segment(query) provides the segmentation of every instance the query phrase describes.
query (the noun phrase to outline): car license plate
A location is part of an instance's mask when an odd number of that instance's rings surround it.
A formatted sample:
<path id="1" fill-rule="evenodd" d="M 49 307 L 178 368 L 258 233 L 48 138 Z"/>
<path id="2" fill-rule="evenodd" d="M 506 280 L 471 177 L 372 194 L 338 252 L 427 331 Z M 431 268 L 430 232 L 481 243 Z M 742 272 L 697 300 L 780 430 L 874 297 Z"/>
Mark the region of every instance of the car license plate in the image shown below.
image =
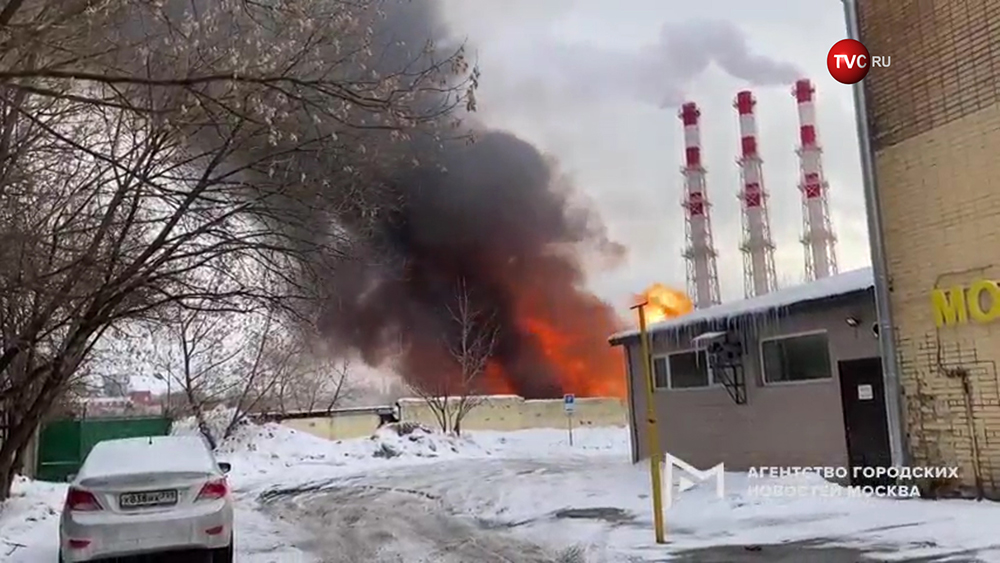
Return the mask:
<path id="1" fill-rule="evenodd" d="M 119 497 L 119 505 L 123 508 L 136 508 L 156 506 L 167 506 L 176 504 L 178 500 L 177 490 L 161 490 L 159 491 L 150 491 L 122 493 Z"/>

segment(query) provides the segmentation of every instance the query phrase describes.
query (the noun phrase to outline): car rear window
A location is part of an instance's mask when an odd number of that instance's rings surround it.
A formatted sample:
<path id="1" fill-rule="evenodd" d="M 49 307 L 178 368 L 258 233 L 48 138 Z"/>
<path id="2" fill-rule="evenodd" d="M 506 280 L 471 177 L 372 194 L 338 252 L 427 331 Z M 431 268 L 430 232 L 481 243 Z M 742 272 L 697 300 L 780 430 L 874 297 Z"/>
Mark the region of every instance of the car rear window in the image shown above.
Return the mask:
<path id="1" fill-rule="evenodd" d="M 89 453 L 79 473 L 79 478 L 86 478 L 147 473 L 212 473 L 217 471 L 217 466 L 211 453 L 203 441 L 196 436 L 162 436 L 149 438 L 132 438 L 100 442 Z"/>

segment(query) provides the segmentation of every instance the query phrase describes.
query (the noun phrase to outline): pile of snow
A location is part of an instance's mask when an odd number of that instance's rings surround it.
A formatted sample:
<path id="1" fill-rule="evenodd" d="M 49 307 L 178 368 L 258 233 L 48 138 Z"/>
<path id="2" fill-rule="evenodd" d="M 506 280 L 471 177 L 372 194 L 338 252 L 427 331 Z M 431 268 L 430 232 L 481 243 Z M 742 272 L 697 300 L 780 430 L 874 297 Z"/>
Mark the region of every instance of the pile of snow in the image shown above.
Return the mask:
<path id="1" fill-rule="evenodd" d="M 233 465 L 231 478 L 236 488 L 249 491 L 273 483 L 331 478 L 387 465 L 393 467 L 452 459 L 489 458 L 539 458 L 610 455 L 626 460 L 629 454 L 629 436 L 626 428 L 592 428 L 575 432 L 572 446 L 566 430 L 541 429 L 506 432 L 471 431 L 458 436 L 439 432 L 419 425 L 407 423 L 388 424 L 380 428 L 371 437 L 342 440 L 328 440 L 275 423 L 258 424 L 246 423 L 218 447 L 217 456 Z M 188 420 L 182 427 L 197 431 L 196 426 Z"/>
<path id="2" fill-rule="evenodd" d="M 475 455 L 476 454 L 489 454 L 468 436 L 456 436 L 437 433 L 423 426 L 409 423 L 394 423 L 379 428 L 369 441 L 374 448 L 372 455 L 378 458 L 390 459 L 405 456 L 438 458 Z"/>
<path id="3" fill-rule="evenodd" d="M 33 481 L 18 475 L 13 482 L 12 497 L 0 505 L 0 560 L 12 562 L 39 560 L 55 560 L 58 543 L 58 521 L 68 485 L 59 483 L 49 483 Z M 36 558 L 38 551 L 37 546 L 51 546 L 44 554 L 44 558 Z"/>
<path id="4" fill-rule="evenodd" d="M 220 459 L 230 462 L 233 468 L 231 477 L 235 487 L 245 489 L 273 482 L 277 479 L 299 481 L 331 477 L 379 464 L 423 463 L 443 458 L 474 457 L 490 455 L 489 451 L 481 447 L 471 438 L 440 434 L 419 427 L 400 432 L 400 426 L 387 425 L 368 438 L 332 441 L 274 423 L 260 425 L 249 423 L 240 428 L 217 448 L 217 455 Z"/>

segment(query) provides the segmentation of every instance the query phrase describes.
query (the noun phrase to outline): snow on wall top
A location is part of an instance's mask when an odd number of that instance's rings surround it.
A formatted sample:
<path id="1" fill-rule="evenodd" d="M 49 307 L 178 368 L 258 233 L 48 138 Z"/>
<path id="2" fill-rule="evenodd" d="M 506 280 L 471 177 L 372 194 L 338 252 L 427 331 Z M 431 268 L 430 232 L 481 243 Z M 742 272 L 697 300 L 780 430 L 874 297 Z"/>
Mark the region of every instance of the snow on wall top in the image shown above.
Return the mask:
<path id="1" fill-rule="evenodd" d="M 508 394 L 486 395 L 471 395 L 464 397 L 459 393 L 455 393 L 455 395 L 450 397 L 442 397 L 430 398 L 431 401 L 439 401 L 446 399 L 453 402 L 462 400 L 463 398 L 467 400 L 471 399 L 475 400 L 496 401 L 522 401 L 525 399 L 518 395 Z M 428 399 L 417 397 L 403 397 L 397 401 L 400 405 L 411 404 L 421 404 L 426 403 Z"/>
<path id="2" fill-rule="evenodd" d="M 706 321 L 723 320 L 758 313 L 773 311 L 797 304 L 829 298 L 865 290 L 874 286 L 874 280 L 871 268 L 864 268 L 831 276 L 807 283 L 781 289 L 759 296 L 748 299 L 727 302 L 707 308 L 695 311 L 686 315 L 652 324 L 648 328 L 648 332 L 656 332 L 668 329 L 674 329 Z M 608 340 L 614 345 L 619 345 L 623 340 L 639 335 L 638 328 L 613 334 Z"/>

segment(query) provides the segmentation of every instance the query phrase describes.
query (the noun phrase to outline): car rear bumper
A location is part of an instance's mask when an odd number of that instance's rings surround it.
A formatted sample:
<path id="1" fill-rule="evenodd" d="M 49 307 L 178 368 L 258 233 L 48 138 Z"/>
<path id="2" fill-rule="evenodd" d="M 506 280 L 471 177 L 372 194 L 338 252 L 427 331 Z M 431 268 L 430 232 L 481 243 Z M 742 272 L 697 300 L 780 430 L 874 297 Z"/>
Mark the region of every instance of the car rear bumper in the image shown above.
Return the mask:
<path id="1" fill-rule="evenodd" d="M 223 548 L 229 545 L 232 539 L 233 510 L 229 503 L 220 501 L 194 511 L 171 513 L 134 515 L 126 514 L 76 514 L 64 515 L 60 536 L 60 547 L 64 562 L 69 563 L 178 550 Z"/>

